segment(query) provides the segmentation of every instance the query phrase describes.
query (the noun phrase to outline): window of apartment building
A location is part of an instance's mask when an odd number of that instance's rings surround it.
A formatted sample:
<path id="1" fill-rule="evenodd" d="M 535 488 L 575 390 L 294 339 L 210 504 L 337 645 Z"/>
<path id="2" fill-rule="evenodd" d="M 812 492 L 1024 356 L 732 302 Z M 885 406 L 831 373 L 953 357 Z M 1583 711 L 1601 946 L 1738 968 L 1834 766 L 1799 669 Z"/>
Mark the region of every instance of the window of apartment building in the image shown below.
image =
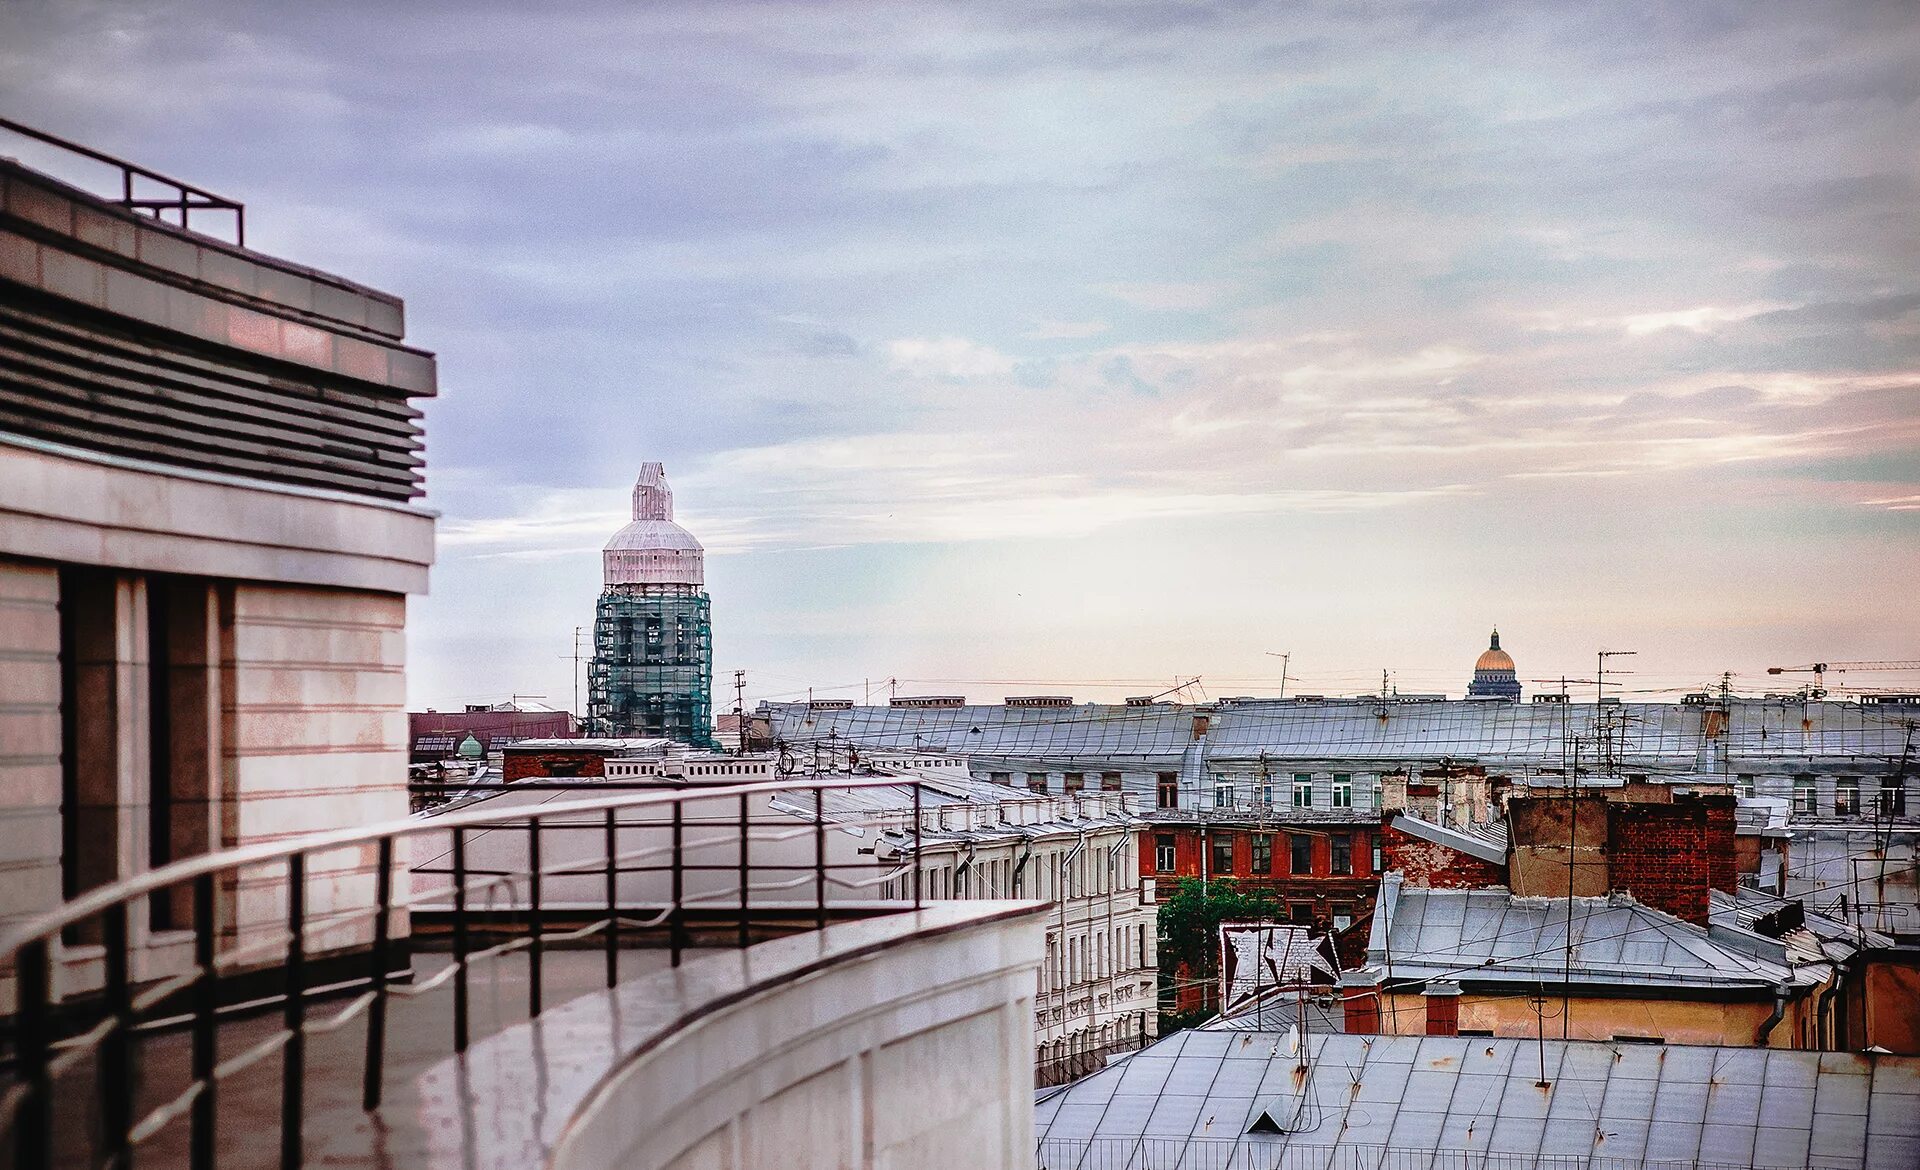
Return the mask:
<path id="1" fill-rule="evenodd" d="M 1178 804 L 1178 778 L 1177 773 L 1162 772 L 1157 774 L 1156 785 L 1156 802 L 1158 808 L 1175 808 Z"/>
<path id="2" fill-rule="evenodd" d="M 1270 874 L 1272 869 L 1272 834 L 1258 833 L 1251 836 L 1251 872 L 1258 874 Z"/>
<path id="3" fill-rule="evenodd" d="M 1311 925 L 1313 920 L 1312 904 L 1307 902 L 1293 902 L 1288 905 L 1288 920 L 1292 923 L 1299 925 Z"/>
<path id="4" fill-rule="evenodd" d="M 1836 815 L 1855 815 L 1860 811 L 1858 778 L 1852 777 L 1840 777 L 1836 779 L 1834 809 Z"/>
<path id="5" fill-rule="evenodd" d="M 1345 903 L 1334 903 L 1331 909 L 1333 927 L 1336 931 L 1348 929 L 1353 924 L 1353 906 Z"/>
<path id="6" fill-rule="evenodd" d="M 989 773 L 989 778 L 992 783 L 1009 786 L 1011 786 L 1011 772 L 998 771 Z"/>
<path id="7" fill-rule="evenodd" d="M 1219 808 L 1232 808 L 1234 801 L 1233 782 L 1229 780 L 1216 778 L 1214 785 L 1214 807 Z"/>
<path id="8" fill-rule="evenodd" d="M 1795 775 L 1793 782 L 1793 796 L 1792 807 L 1794 812 L 1810 814 L 1817 811 L 1817 794 L 1814 776 L 1808 774 Z"/>
<path id="9" fill-rule="evenodd" d="M 1736 778 L 1735 790 L 1738 797 L 1751 800 L 1755 795 L 1755 777 L 1751 774 L 1739 774 Z"/>
<path id="10" fill-rule="evenodd" d="M 1046 792 L 1048 788 L 1048 772 L 1027 772 L 1026 777 L 1027 785 L 1030 790 L 1037 792 Z"/>
<path id="11" fill-rule="evenodd" d="M 1081 792 L 1085 786 L 1085 778 L 1083 772 L 1064 772 L 1063 777 L 1063 792 Z"/>
<path id="12" fill-rule="evenodd" d="M 1123 786 L 1122 781 L 1122 773 L 1117 771 L 1106 771 L 1101 773 L 1101 787 L 1103 791 L 1121 791 Z"/>
<path id="13" fill-rule="evenodd" d="M 1312 776 L 1308 774 L 1295 774 L 1293 778 L 1292 801 L 1293 807 L 1312 807 Z"/>
<path id="14" fill-rule="evenodd" d="M 1174 872 L 1176 864 L 1176 850 L 1174 837 L 1170 834 L 1158 834 L 1155 840 L 1155 872 L 1164 874 Z"/>
<path id="15" fill-rule="evenodd" d="M 1380 874 L 1385 872 L 1383 845 L 1376 835 L 1372 845 L 1371 872 L 1375 874 Z"/>
<path id="16" fill-rule="evenodd" d="M 1335 834 L 1330 839 L 1330 872 L 1337 875 L 1352 875 L 1352 840 L 1350 834 Z"/>
<path id="17" fill-rule="evenodd" d="M 1312 837 L 1302 834 L 1294 834 L 1289 836 L 1290 848 L 1290 874 L 1310 874 L 1312 870 Z"/>
<path id="18" fill-rule="evenodd" d="M 1273 785 L 1270 777 L 1262 776 L 1255 785 L 1253 791 L 1253 799 L 1258 806 L 1270 806 L 1273 802 Z"/>
<path id="19" fill-rule="evenodd" d="M 1906 793 L 1903 779 L 1898 776 L 1881 778 L 1876 798 L 1878 814 L 1884 816 L 1899 816 L 1905 814 L 1907 806 Z"/>
<path id="20" fill-rule="evenodd" d="M 1333 781 L 1331 793 L 1331 806 L 1335 808 L 1351 808 L 1353 803 L 1352 796 L 1353 792 L 1352 775 L 1335 773 L 1333 777 Z"/>
<path id="21" fill-rule="evenodd" d="M 1230 875 L 1234 868 L 1234 846 L 1232 834 L 1216 833 L 1212 840 L 1212 873 L 1216 875 Z"/>

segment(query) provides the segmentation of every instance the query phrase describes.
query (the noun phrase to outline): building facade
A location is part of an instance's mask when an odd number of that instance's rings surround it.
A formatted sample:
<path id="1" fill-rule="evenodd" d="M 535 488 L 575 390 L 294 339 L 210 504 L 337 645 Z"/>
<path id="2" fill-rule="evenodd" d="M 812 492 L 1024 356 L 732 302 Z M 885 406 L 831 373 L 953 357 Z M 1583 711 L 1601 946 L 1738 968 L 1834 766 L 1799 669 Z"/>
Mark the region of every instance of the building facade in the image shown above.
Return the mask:
<path id="1" fill-rule="evenodd" d="M 399 298 L 155 218 L 0 158 L 0 815 L 8 822 L 0 837 L 0 924 L 46 911 L 81 894 L 188 857 L 291 835 L 381 821 L 407 814 L 404 640 L 407 595 L 424 592 L 433 552 L 434 517 L 418 506 L 425 471 L 416 399 L 435 393 L 435 358 L 407 345 Z M 185 961 L 192 905 L 158 897 L 135 908 L 130 924 L 134 979 L 155 978 Z M 228 878 L 213 902 L 222 936 L 242 939 L 284 918 L 281 892 Z M 315 875 L 314 908 L 367 906 L 373 893 L 366 859 L 345 851 Z M 349 946 L 370 930 L 364 918 L 314 940 L 316 954 Z M 101 978 L 85 947 L 69 956 L 76 988 Z"/>
<path id="2" fill-rule="evenodd" d="M 673 497 L 661 463 L 644 463 L 632 495 L 632 521 L 611 538 L 603 551 L 603 589 L 596 607 L 593 656 L 589 668 L 589 731 L 596 736 L 657 736 L 703 748 L 714 748 L 712 719 L 712 642 L 710 600 L 704 588 L 704 551 L 697 539 L 673 520 Z"/>

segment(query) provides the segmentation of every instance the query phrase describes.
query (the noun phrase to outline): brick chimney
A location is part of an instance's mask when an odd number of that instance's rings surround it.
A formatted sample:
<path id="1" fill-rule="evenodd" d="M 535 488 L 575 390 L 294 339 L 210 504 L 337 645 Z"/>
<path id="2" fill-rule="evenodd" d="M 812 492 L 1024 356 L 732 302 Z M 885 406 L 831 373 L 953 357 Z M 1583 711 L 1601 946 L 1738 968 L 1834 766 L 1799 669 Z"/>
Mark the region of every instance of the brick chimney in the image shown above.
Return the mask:
<path id="1" fill-rule="evenodd" d="M 1709 889 L 1733 890 L 1735 884 L 1734 797 L 1676 794 L 1670 803 L 1617 802 L 1608 807 L 1608 890 L 1628 894 L 1641 902 L 1702 927 L 1708 926 Z"/>

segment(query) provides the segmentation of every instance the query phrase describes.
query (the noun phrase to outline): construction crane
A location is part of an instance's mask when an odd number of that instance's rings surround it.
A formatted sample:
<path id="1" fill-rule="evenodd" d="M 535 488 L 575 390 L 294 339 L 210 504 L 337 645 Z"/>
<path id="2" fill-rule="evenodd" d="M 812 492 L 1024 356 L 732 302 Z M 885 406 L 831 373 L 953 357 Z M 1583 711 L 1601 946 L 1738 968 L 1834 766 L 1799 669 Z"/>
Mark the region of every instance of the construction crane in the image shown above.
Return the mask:
<path id="1" fill-rule="evenodd" d="M 1892 661 L 1818 662 L 1794 666 L 1773 666 L 1767 668 L 1766 674 L 1773 675 L 1809 673 L 1813 675 L 1813 684 L 1808 693 L 1810 698 L 1817 699 L 1826 697 L 1827 693 L 1824 684 L 1824 675 L 1829 672 L 1844 674 L 1849 671 L 1893 671 L 1920 670 L 1920 660 L 1897 660 Z"/>

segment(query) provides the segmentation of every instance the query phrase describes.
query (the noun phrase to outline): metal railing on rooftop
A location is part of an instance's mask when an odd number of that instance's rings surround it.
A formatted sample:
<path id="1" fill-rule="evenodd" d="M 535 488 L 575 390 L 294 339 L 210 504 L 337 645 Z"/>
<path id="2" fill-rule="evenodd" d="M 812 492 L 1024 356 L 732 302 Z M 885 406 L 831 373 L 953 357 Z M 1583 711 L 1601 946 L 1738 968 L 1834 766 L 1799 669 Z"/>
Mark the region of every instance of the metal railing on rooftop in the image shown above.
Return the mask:
<path id="1" fill-rule="evenodd" d="M 609 989 L 619 981 L 619 948 L 662 929 L 674 967 L 691 944 L 690 913 L 738 917 L 718 945 L 749 946 L 755 925 L 823 929 L 829 917 L 829 885 L 856 891 L 899 880 L 901 912 L 923 905 L 918 856 L 921 786 L 912 785 L 912 830 L 888 818 L 913 844 L 897 863 L 828 861 L 827 832 L 856 822 L 824 814 L 828 791 L 910 784 L 890 776 L 663 790 L 657 785 L 581 782 L 580 789 L 643 789 L 612 797 L 455 812 L 303 837 L 196 857 L 89 892 L 0 936 L 0 961 L 10 961 L 18 997 L 11 1044 L 15 1082 L 0 1101 L 16 1168 L 41 1170 L 78 1153 L 88 1165 L 131 1166 L 137 1149 L 184 1116 L 189 1126 L 187 1164 L 198 1170 L 218 1164 L 219 1086 L 277 1052 L 281 1057 L 279 1163 L 302 1166 L 305 1150 L 307 1038 L 367 1017 L 360 1105 L 369 1114 L 382 1106 L 390 999 L 421 996 L 452 982 L 452 1054 L 471 1045 L 469 971 L 475 962 L 526 952 L 528 1019 L 543 1011 L 545 949 L 599 937 Z M 182 1027 L 191 1032 L 186 1089 L 136 1117 L 137 1036 Z M 395 977 L 398 911 L 430 912 L 449 929 L 452 962 L 419 984 Z M 134 940 L 135 910 L 164 904 L 190 937 L 191 961 L 184 970 L 135 986 L 155 939 Z M 221 1020 L 278 1006 L 282 1026 L 245 1050 L 219 1059 Z M 475 842 L 502 832 L 524 835 L 524 864 L 475 865 L 470 859 Z M 264 970 L 285 973 L 278 993 L 223 1004 L 223 983 Z M 361 974 L 312 990 L 308 967 L 324 953 L 327 938 Z M 444 836 L 444 863 L 408 868 L 395 859 L 398 842 Z M 638 903 L 621 894 L 621 878 L 637 874 L 664 879 L 663 900 Z M 548 865 L 542 852 L 586 833 L 598 855 Z M 99 988 L 60 988 L 61 975 L 98 955 Z M 371 896 L 313 909 L 309 902 L 337 898 L 346 876 L 371 877 Z M 276 891 L 277 921 L 240 921 L 242 895 L 257 912 L 263 888 Z M 598 900 L 549 898 L 549 884 L 571 879 L 575 889 L 597 888 Z M 91 1084 L 65 1098 L 62 1079 L 90 1060 Z M 446 878 L 446 885 L 408 891 L 396 887 L 408 872 Z M 92 1119 L 55 1129 L 55 1107 L 63 1100 Z M 312 1002 L 356 992 L 327 1018 L 308 1018 Z M 772 797 L 803 801 L 811 817 L 771 812 Z M 371 876 L 337 863 L 373 852 Z M 783 841 L 798 842 L 784 859 L 765 850 Z M 474 936 L 495 933 L 511 936 L 483 947 Z M 342 929 L 362 932 L 342 949 Z M 687 887 L 710 874 L 704 894 Z M 698 941 L 715 946 L 711 928 Z"/>
<path id="2" fill-rule="evenodd" d="M 1754 1170 L 1745 1163 L 1495 1151 L 1480 1149 L 1401 1147 L 1365 1144 L 1301 1144 L 1280 1139 L 1179 1137 L 1100 1137 L 1072 1139 L 1044 1139 L 1037 1144 L 1037 1170 Z"/>
<path id="3" fill-rule="evenodd" d="M 8 119 L 0 118 L 0 128 L 59 149 L 118 169 L 120 178 L 119 198 L 105 197 L 118 205 L 165 222 L 169 213 L 177 215 L 179 228 L 192 230 L 190 215 L 196 211 L 220 211 L 233 213 L 233 244 L 244 248 L 245 209 L 243 204 L 136 164 Z M 138 189 L 141 182 L 163 189 L 158 196 L 144 194 Z"/>

